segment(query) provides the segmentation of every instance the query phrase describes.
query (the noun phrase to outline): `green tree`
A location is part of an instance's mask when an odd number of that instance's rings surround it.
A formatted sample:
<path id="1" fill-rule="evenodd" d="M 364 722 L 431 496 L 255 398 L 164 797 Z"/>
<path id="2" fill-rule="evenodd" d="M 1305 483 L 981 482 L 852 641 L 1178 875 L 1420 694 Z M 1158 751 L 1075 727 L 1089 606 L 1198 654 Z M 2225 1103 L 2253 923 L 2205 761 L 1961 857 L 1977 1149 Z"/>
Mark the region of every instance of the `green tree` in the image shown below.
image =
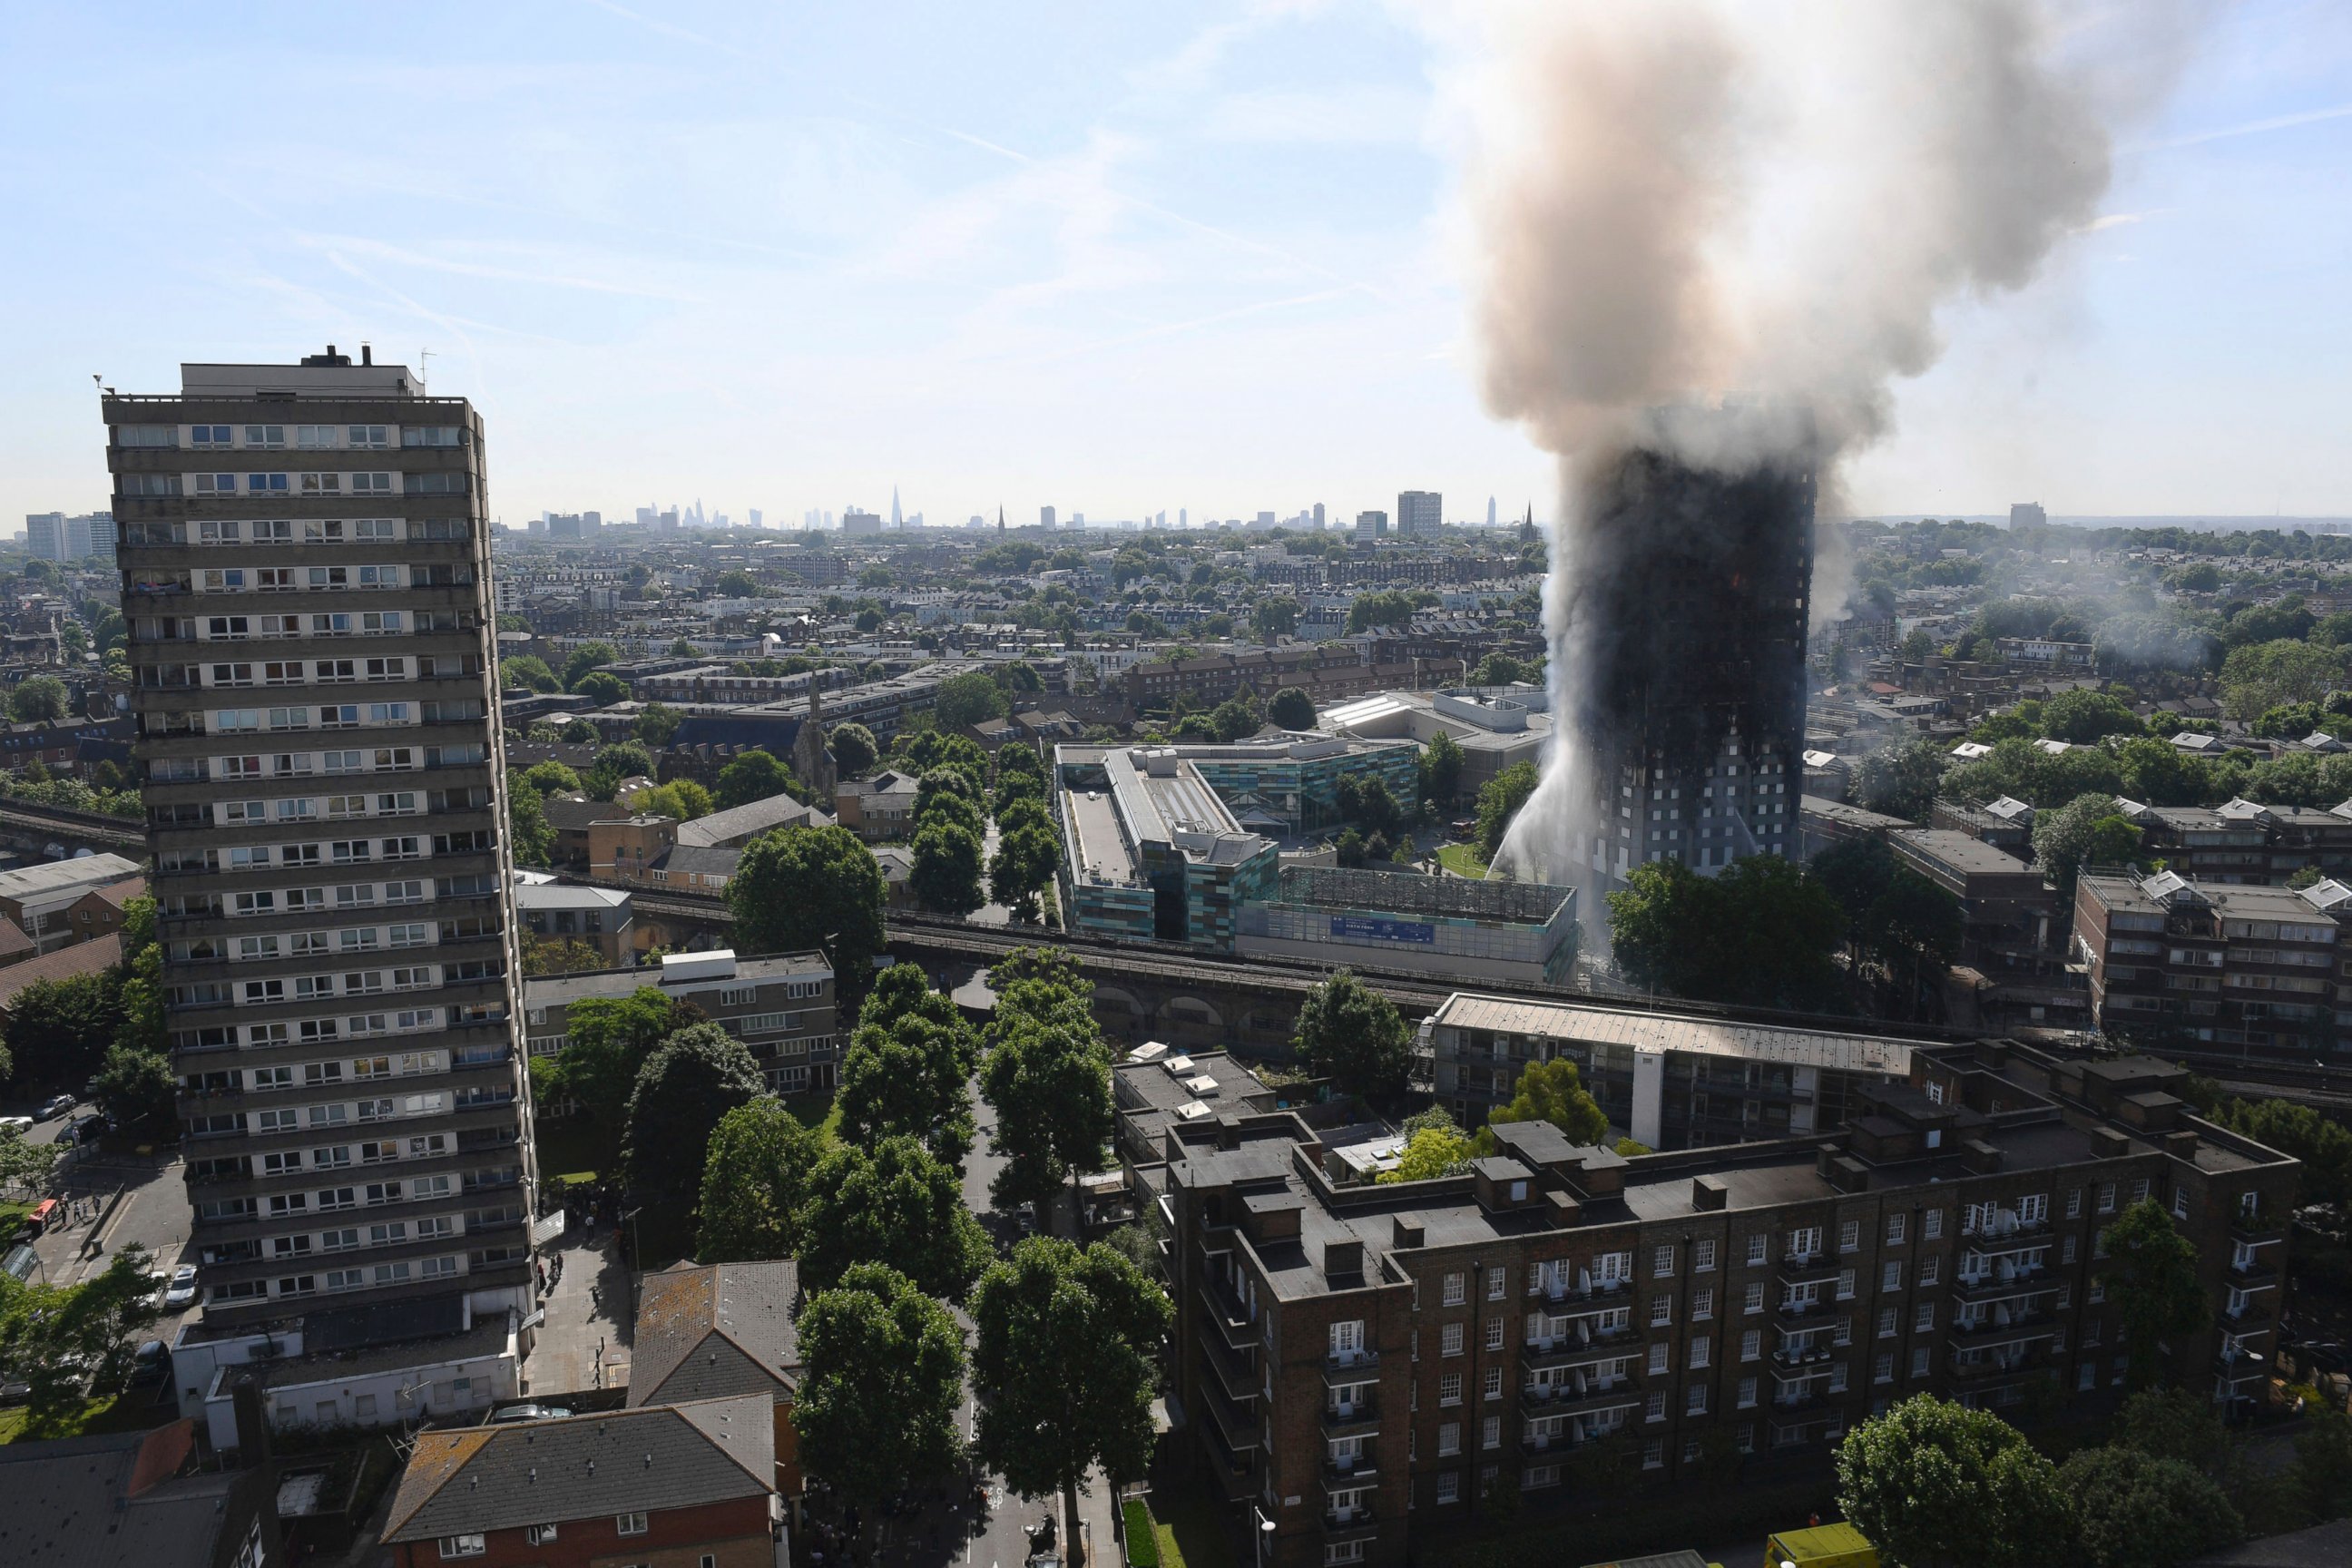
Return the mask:
<path id="1" fill-rule="evenodd" d="M 1286 731 L 1311 731 L 1317 727 L 1317 711 L 1312 699 L 1299 687 L 1286 687 L 1277 691 L 1266 709 L 1267 719 Z"/>
<path id="2" fill-rule="evenodd" d="M 556 842 L 556 830 L 546 819 L 542 795 L 535 789 L 523 787 L 508 790 L 509 841 L 516 862 L 524 867 L 546 868 L 552 866 Z"/>
<path id="3" fill-rule="evenodd" d="M 1001 824 L 998 847 L 989 865 L 991 890 L 995 900 L 1024 913 L 1024 917 L 1033 915 L 1044 889 L 1052 884 L 1062 862 L 1060 837 L 1042 821 L 1024 821 L 1009 827 Z"/>
<path id="4" fill-rule="evenodd" d="M 566 721 L 560 731 L 560 738 L 565 744 L 593 744 L 600 739 L 600 733 L 593 723 L 583 718 L 573 718 Z"/>
<path id="5" fill-rule="evenodd" d="M 1879 1549 L 1882 1562 L 1904 1568 L 2042 1568 L 2069 1535 L 2068 1510 L 2054 1468 L 2012 1427 L 1993 1414 L 1921 1394 L 1851 1429 L 1837 1449 L 1838 1503 L 1851 1522 Z"/>
<path id="6" fill-rule="evenodd" d="M 502 685 L 534 693 L 551 693 L 562 690 L 562 683 L 543 659 L 531 655 L 513 655 L 499 661 Z"/>
<path id="7" fill-rule="evenodd" d="M 1351 637 L 1378 627 L 1402 626 L 1410 622 L 1416 607 L 1410 594 L 1391 590 L 1357 595 L 1350 605 L 1347 633 Z"/>
<path id="8" fill-rule="evenodd" d="M 824 1133 L 796 1118 L 777 1098 L 763 1096 L 727 1110 L 712 1132 L 705 1162 L 698 1209 L 698 1256 L 703 1262 L 768 1260 L 797 1256 L 802 1247 L 801 1216 L 814 1171 L 828 1146 Z"/>
<path id="9" fill-rule="evenodd" d="M 639 714 L 634 726 L 634 732 L 636 739 L 656 752 L 667 747 L 685 718 L 678 710 L 657 701 L 649 704 Z"/>
<path id="10" fill-rule="evenodd" d="M 1538 774 L 1534 763 L 1523 762 L 1502 770 L 1480 788 L 1477 799 L 1480 858 L 1490 862 L 1499 854 L 1507 827 L 1536 788 Z"/>
<path id="11" fill-rule="evenodd" d="M 119 1040 L 109 1047 L 95 1080 L 95 1101 L 121 1131 L 136 1139 L 153 1141 L 168 1140 L 175 1132 L 177 1082 L 169 1059 L 160 1052 L 131 1046 Z"/>
<path id="12" fill-rule="evenodd" d="M 63 719 L 68 711 L 68 692 L 63 682 L 54 677 L 34 676 L 22 681 L 11 692 L 7 702 L 10 719 L 21 723 L 53 721 Z"/>
<path id="13" fill-rule="evenodd" d="M 2076 743 L 2091 743 L 2110 735 L 2138 736 L 2145 727 L 2128 706 L 2112 695 L 2086 688 L 2075 688 L 2058 693 L 2042 703 L 2042 733 L 2046 738 Z"/>
<path id="14" fill-rule="evenodd" d="M 843 1018 L 852 1018 L 871 983 L 872 958 L 884 948 L 884 879 L 871 851 L 848 829 L 836 826 L 796 826 L 760 836 L 745 847 L 726 892 L 740 948 L 750 954 L 820 951 L 832 962 Z"/>
<path id="15" fill-rule="evenodd" d="M 982 837 L 958 822 L 933 822 L 919 828 L 913 842 L 910 883 L 922 906 L 930 911 L 967 915 L 988 901 L 982 882 L 984 855 Z"/>
<path id="16" fill-rule="evenodd" d="M 1080 1542 L 1076 1493 L 1090 1471 L 1098 1465 L 1114 1490 L 1143 1477 L 1151 1454 L 1158 1355 L 1173 1313 L 1164 1293 L 1123 1255 L 1099 1242 L 1083 1250 L 1059 1238 L 1032 1236 L 988 1270 L 971 1294 L 970 1311 L 977 1331 L 972 1369 L 979 1455 L 1024 1498 L 1062 1497 L 1066 1542 Z"/>
<path id="17" fill-rule="evenodd" d="M 992 1047 L 980 1071 L 983 1096 L 999 1115 L 994 1146 L 1008 1161 L 992 1185 L 992 1199 L 1002 1206 L 1049 1200 L 1062 1182 L 1101 1168 L 1113 1128 L 1108 1053 L 1086 1003 L 1044 981 L 1012 987 L 998 984 L 999 1004 Z"/>
<path id="18" fill-rule="evenodd" d="M 589 674 L 619 661 L 619 651 L 609 642 L 593 641 L 579 645 L 568 658 L 563 671 L 563 684 L 567 689 L 577 692 L 583 689 L 581 682 Z"/>
<path id="19" fill-rule="evenodd" d="M 1251 608 L 1251 627 L 1260 642 L 1270 644 L 1284 637 L 1296 636 L 1301 606 L 1297 599 L 1286 596 L 1274 596 L 1260 598 Z M 1310 725 L 1285 725 L 1286 728 L 1308 728 Z"/>
<path id="20" fill-rule="evenodd" d="M 2102 863 L 2102 856 L 2112 856 L 2114 860 L 2128 860 L 2138 846 L 2139 830 L 2118 815 L 2114 795 L 2094 793 L 2079 796 L 2062 808 L 2038 813 L 2032 832 L 2037 867 L 2059 889 L 2063 903 L 2071 905 L 2074 887 L 2084 865 Z"/>
<path id="21" fill-rule="evenodd" d="M 1523 661 L 1507 653 L 1489 651 L 1465 677 L 1465 684 L 1475 688 L 1502 687 L 1533 680 L 1537 675 Z"/>
<path id="22" fill-rule="evenodd" d="M 829 1289 L 859 1263 L 881 1263 L 905 1275 L 928 1294 L 943 1298 L 962 1296 L 992 1251 L 986 1235 L 964 1204 L 955 1170 L 932 1157 L 915 1137 L 886 1137 L 870 1151 L 855 1143 L 840 1142 L 827 1152 L 812 1172 L 803 1209 L 801 1273 L 804 1289 Z"/>
<path id="23" fill-rule="evenodd" d="M 966 1077 L 977 1068 L 980 1055 L 978 1042 L 954 999 L 931 988 L 929 977 L 919 963 L 898 963 L 878 973 L 860 1015 L 861 1026 L 869 1023 L 885 1029 L 893 1028 L 902 1019 L 915 1016 L 955 1036 Z"/>
<path id="24" fill-rule="evenodd" d="M 2080 1561 L 2089 1568 L 2163 1568 L 2236 1542 L 2243 1532 L 2241 1519 L 2220 1486 L 2207 1476 L 2177 1460 L 2156 1458 L 2127 1446 L 2082 1449 L 2069 1458 L 2058 1472 L 2059 1486 L 2072 1503 Z"/>
<path id="25" fill-rule="evenodd" d="M 2105 1227 L 2100 1238 L 2105 1256 L 2093 1265 L 2115 1310 L 2127 1356 L 2126 1385 L 2136 1391 L 2158 1383 L 2164 1370 L 2160 1342 L 2168 1337 L 2194 1334 L 2210 1322 L 2210 1310 L 2197 1276 L 2197 1254 L 2192 1241 L 2179 1234 L 2164 1207 L 2151 1196 L 2132 1205 Z"/>
<path id="26" fill-rule="evenodd" d="M 160 1295 L 150 1277 L 154 1259 L 136 1242 L 121 1248 L 99 1276 L 71 1287 L 24 1283 L 0 1273 L 0 1364 L 11 1369 L 28 1384 L 26 1436 L 61 1435 L 66 1423 L 82 1411 L 86 1386 L 110 1391 L 123 1386 L 140 1337 L 161 1317 Z"/>
<path id="27" fill-rule="evenodd" d="M 695 820 L 710 813 L 714 805 L 709 792 L 693 779 L 682 777 L 638 793 L 630 802 L 634 810 L 645 814 L 666 816 L 679 822 Z"/>
<path id="28" fill-rule="evenodd" d="M 740 753 L 723 766 L 717 776 L 716 803 L 719 809 L 730 809 L 785 795 L 800 795 L 799 782 L 788 765 L 765 750 L 751 750 Z"/>
<path id="29" fill-rule="evenodd" d="M 934 720 L 943 731 L 959 731 L 990 719 L 1004 717 L 1011 709 L 1003 689 L 985 672 L 972 671 L 949 678 L 940 683 L 932 710 Z"/>
<path id="30" fill-rule="evenodd" d="M 15 1127 L 0 1127 L 0 1194 L 37 1194 L 45 1191 L 62 1149 L 56 1143 L 36 1143 L 24 1137 L 22 1131 Z"/>
<path id="31" fill-rule="evenodd" d="M 870 730 L 864 725 L 852 722 L 835 726 L 828 732 L 827 743 L 837 769 L 844 778 L 861 778 L 875 766 L 879 755 L 879 748 Z"/>
<path id="32" fill-rule="evenodd" d="M 1412 1132 L 1394 1169 L 1379 1173 L 1375 1183 L 1391 1184 L 1433 1179 L 1452 1173 L 1476 1153 L 1476 1145 L 1471 1138 L 1452 1128 L 1427 1127 Z"/>
<path id="33" fill-rule="evenodd" d="M 1937 742 L 1919 736 L 1891 743 L 1865 756 L 1853 771 L 1853 786 L 1856 802 L 1866 809 L 1916 821 L 1926 821 L 1941 784 L 1948 759 Z"/>
<path id="34" fill-rule="evenodd" d="M 2198 1392 L 2188 1389 L 2151 1388 L 2127 1397 L 2115 1422 L 2116 1442 L 2155 1459 L 2176 1461 L 2210 1479 L 2220 1479 L 2230 1474 L 2236 1448 L 2219 1406 Z"/>
<path id="35" fill-rule="evenodd" d="M 573 694 L 589 697 L 598 707 L 609 707 L 627 700 L 630 695 L 629 687 L 617 677 L 604 669 L 592 669 L 570 683 L 569 689 Z"/>
<path id="36" fill-rule="evenodd" d="M 523 974 L 532 977 L 583 973 L 608 967 L 602 953 L 593 945 L 575 938 L 542 938 L 526 931 L 522 937 Z"/>
<path id="37" fill-rule="evenodd" d="M 1559 1128 L 1575 1146 L 1600 1145 L 1607 1136 L 1607 1117 L 1591 1094 L 1582 1087 L 1577 1063 L 1563 1057 L 1547 1061 L 1531 1062 L 1522 1069 L 1511 1101 L 1490 1111 L 1489 1124 L 1544 1121 Z"/>
<path id="38" fill-rule="evenodd" d="M 1450 734 L 1441 730 L 1423 751 L 1419 762 L 1420 797 L 1440 809 L 1449 809 L 1459 795 L 1461 776 L 1466 761 L 1462 748 Z"/>
<path id="39" fill-rule="evenodd" d="M 2295 1477 L 2303 1495 L 2302 1501 L 2313 1516 L 2321 1520 L 2337 1519 L 2352 1512 L 2352 1417 L 2324 1404 L 2306 1413 L 2305 1430 L 2295 1438 Z"/>
<path id="40" fill-rule="evenodd" d="M 552 794 L 577 791 L 581 786 L 581 780 L 573 769 L 559 762 L 548 761 L 534 764 L 517 776 L 517 782 L 530 788 L 543 798 Z"/>
<path id="41" fill-rule="evenodd" d="M 1864 918 L 1873 943 L 1894 973 L 1907 964 L 1915 1002 L 1922 981 L 1931 972 L 1938 977 L 1957 954 L 1963 932 L 1963 917 L 1959 902 L 1949 891 L 1906 867 L 1896 867 L 1885 889 L 1870 906 Z"/>
<path id="42" fill-rule="evenodd" d="M 686 1022 L 671 998 L 654 986 L 642 986 L 626 997 L 581 999 L 566 1008 L 564 1045 L 558 1056 L 531 1058 L 530 1071 L 541 1103 L 568 1099 L 593 1121 L 601 1170 L 608 1170 L 619 1152 L 627 1119 L 627 1109 L 641 1068 L 661 1039 Z"/>
<path id="43" fill-rule="evenodd" d="M 19 1091 L 64 1084 L 78 1088 L 100 1068 L 105 1052 L 123 1022 L 120 975 L 111 970 L 56 980 L 35 980 L 17 993 L 9 1005 L 5 1038 Z"/>
<path id="44" fill-rule="evenodd" d="M 845 1271 L 837 1286 L 809 1297 L 797 1323 L 798 1342 L 807 1371 L 792 1412 L 806 1468 L 868 1512 L 902 1488 L 949 1470 L 961 1452 L 956 1416 L 963 1396 L 965 1361 L 961 1332 L 947 1309 L 902 1274 L 878 1264 L 859 1264 Z"/>
<path id="45" fill-rule="evenodd" d="M 2302 1189 L 2305 1200 L 2336 1206 L 2352 1201 L 2352 1131 L 2320 1110 L 2280 1100 L 2222 1101 L 2214 1111 L 2214 1119 L 2231 1130 L 2293 1156 L 2303 1163 Z"/>
<path id="46" fill-rule="evenodd" d="M 707 1147 L 725 1113 L 761 1095 L 765 1087 L 757 1063 L 740 1041 L 716 1024 L 699 1022 L 671 1034 L 641 1066 L 629 1100 L 622 1160 L 631 1200 L 646 1213 L 639 1236 L 652 1235 L 684 1246 L 692 1233 L 693 1209 L 705 1173 Z"/>
<path id="47" fill-rule="evenodd" d="M 975 1131 L 967 1079 L 970 1052 L 961 1028 L 944 1026 L 911 1012 L 885 1026 L 865 1021 L 854 1033 L 841 1065 L 837 1104 L 840 1113 L 840 1137 L 871 1150 L 890 1137 L 906 1136 L 919 1140 L 935 1158 L 960 1171 Z"/>
<path id="48" fill-rule="evenodd" d="M 1830 891 L 1777 856 L 1751 856 L 1707 879 L 1679 861 L 1653 862 L 1633 868 L 1625 889 L 1608 897 L 1614 952 L 1620 969 L 1633 984 L 1687 997 L 1738 1005 L 1818 1009 L 1834 1005 L 1843 987 L 1832 956 L 1843 931 L 1844 919 Z"/>
<path id="49" fill-rule="evenodd" d="M 2281 639 L 2238 646 L 2228 654 L 2221 672 L 2223 708 L 2231 717 L 2252 720 L 2268 709 L 2290 703 L 2318 702 L 2341 685 L 2345 678 L 2344 651 L 2299 640 Z"/>
<path id="50" fill-rule="evenodd" d="M 625 778 L 641 776 L 652 779 L 657 772 L 656 763 L 651 752 L 643 744 L 635 741 L 625 741 L 603 747 L 597 753 L 594 764 L 599 771 L 609 771 Z"/>
<path id="51" fill-rule="evenodd" d="M 1352 972 L 1343 968 L 1311 991 L 1299 1008 L 1292 1045 L 1316 1074 L 1328 1077 L 1341 1092 L 1375 1100 L 1390 1100 L 1403 1093 L 1411 1068 L 1411 1036 L 1394 1005 L 1362 983 Z"/>

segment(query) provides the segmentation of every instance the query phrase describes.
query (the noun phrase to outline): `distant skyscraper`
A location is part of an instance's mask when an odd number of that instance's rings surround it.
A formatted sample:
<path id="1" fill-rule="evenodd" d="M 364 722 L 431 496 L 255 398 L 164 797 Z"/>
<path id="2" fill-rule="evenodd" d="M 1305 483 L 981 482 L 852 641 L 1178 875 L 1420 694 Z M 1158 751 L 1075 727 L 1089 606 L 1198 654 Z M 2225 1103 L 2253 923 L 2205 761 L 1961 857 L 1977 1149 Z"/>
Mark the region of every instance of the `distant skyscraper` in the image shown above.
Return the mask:
<path id="1" fill-rule="evenodd" d="M 1055 507 L 1051 505 L 1043 505 L 1040 510 L 1041 526 L 1049 531 L 1056 528 L 1056 515 Z"/>
<path id="2" fill-rule="evenodd" d="M 26 514 L 26 550 L 34 559 L 63 560 L 65 517 L 61 511 L 40 514 Z"/>
<path id="3" fill-rule="evenodd" d="M 1319 531 L 1327 529 L 1327 518 L 1325 503 L 1318 501 L 1313 504 L 1312 510 L 1314 528 Z"/>
<path id="4" fill-rule="evenodd" d="M 1497 525 L 1497 507 L 1496 499 L 1490 495 L 1486 511 L 1486 525 L 1490 530 Z"/>
<path id="5" fill-rule="evenodd" d="M 844 511 L 842 518 L 842 531 L 853 536 L 877 536 L 883 530 L 883 521 L 878 515 L 852 507 Z"/>
<path id="6" fill-rule="evenodd" d="M 1388 514 L 1379 510 L 1365 510 L 1360 512 L 1357 519 L 1355 535 L 1358 540 L 1375 540 L 1387 536 L 1389 521 Z"/>
<path id="7" fill-rule="evenodd" d="M 1179 512 L 1179 529 L 1189 529 L 1189 509 L 1180 508 Z"/>
<path id="8" fill-rule="evenodd" d="M 2042 527 L 2047 524 L 2047 515 L 2044 508 L 2039 503 L 2016 503 L 2011 508 L 2010 525 L 2012 529 L 2022 527 Z"/>
<path id="9" fill-rule="evenodd" d="M 1396 516 L 1397 532 L 1400 537 L 1434 537 L 1443 530 L 1442 496 L 1437 492 L 1405 491 L 1399 494 Z"/>
<path id="10" fill-rule="evenodd" d="M 890 528 L 895 531 L 902 529 L 905 525 L 901 510 L 898 489 L 894 485 L 892 495 L 890 520 Z"/>
<path id="11" fill-rule="evenodd" d="M 763 514 L 761 509 L 754 508 L 748 510 L 749 526 L 755 531 L 761 528 L 763 521 Z"/>

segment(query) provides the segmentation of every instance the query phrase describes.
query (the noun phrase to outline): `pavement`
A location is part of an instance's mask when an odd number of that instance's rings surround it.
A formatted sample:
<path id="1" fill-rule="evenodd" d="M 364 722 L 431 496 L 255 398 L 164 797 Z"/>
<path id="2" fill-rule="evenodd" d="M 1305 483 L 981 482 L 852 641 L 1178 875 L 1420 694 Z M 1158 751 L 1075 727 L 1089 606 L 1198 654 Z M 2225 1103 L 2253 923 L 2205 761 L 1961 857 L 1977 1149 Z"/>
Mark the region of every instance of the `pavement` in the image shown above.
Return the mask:
<path id="1" fill-rule="evenodd" d="M 163 1270 L 194 1256 L 190 1243 L 193 1212 L 184 1184 L 183 1162 L 170 1150 L 145 1155 L 84 1146 L 69 1149 L 60 1159 L 50 1183 L 50 1194 L 60 1198 L 68 1217 L 33 1243 L 47 1282 L 62 1286 L 77 1285 L 104 1270 L 115 1254 L 134 1244 L 143 1247 Z M 70 1117 L 37 1123 L 28 1135 L 37 1142 L 53 1142 Z M 176 1313 L 156 1332 L 165 1338 L 176 1321 Z"/>
<path id="2" fill-rule="evenodd" d="M 555 1279 L 541 1298 L 545 1317 L 535 1331 L 535 1343 L 522 1368 L 523 1390 L 535 1400 L 626 1384 L 634 1323 L 630 1272 L 620 1259 L 610 1227 L 599 1227 L 592 1235 L 577 1225 L 539 1255 Z"/>

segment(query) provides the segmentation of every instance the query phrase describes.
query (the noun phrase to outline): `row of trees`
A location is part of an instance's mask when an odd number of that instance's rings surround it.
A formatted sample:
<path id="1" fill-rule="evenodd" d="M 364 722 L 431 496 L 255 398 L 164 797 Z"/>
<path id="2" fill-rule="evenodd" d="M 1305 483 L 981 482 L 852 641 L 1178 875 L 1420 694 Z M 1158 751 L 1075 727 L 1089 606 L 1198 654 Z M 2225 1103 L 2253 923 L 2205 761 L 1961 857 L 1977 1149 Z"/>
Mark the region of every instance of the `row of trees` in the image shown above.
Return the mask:
<path id="1" fill-rule="evenodd" d="M 0 1039 L 0 1076 L 23 1098 L 62 1088 L 78 1090 L 89 1084 L 100 1109 L 127 1136 L 165 1140 L 175 1133 L 175 1083 L 169 1063 L 162 1003 L 162 956 L 156 942 L 154 900 L 142 896 L 125 904 L 121 962 L 89 973 L 30 983 L 11 1002 L 5 1039 Z"/>

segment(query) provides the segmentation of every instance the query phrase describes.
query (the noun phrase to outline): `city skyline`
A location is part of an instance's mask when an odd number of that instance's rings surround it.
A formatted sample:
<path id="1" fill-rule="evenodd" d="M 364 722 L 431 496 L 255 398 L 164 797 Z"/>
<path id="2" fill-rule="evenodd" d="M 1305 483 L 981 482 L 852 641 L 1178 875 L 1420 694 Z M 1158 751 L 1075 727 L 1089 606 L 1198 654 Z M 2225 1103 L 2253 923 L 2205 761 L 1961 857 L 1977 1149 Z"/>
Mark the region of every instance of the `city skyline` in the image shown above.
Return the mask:
<path id="1" fill-rule="evenodd" d="M 1555 510 L 1550 460 L 1482 408 L 1465 304 L 1447 44 L 1412 12 L 1360 5 L 1219 7 L 1195 17 L 1103 18 L 1068 8 L 1009 19 L 926 12 L 923 51 L 892 47 L 906 16 L 773 16 L 720 5 L 644 16 L 617 5 L 548 4 L 465 21 L 477 47 L 461 68 L 436 57 L 430 26 L 360 47 L 329 19 L 289 14 L 259 37 L 212 37 L 192 22 L 92 8 L 33 13 L 18 36 L 47 66 L 4 111 L 16 156 L 1 167 L 25 232 L 75 239 L 19 247 L 6 263 L 18 297 L 46 301 L 20 324 L 0 451 L 6 516 L 95 509 L 84 386 L 167 384 L 180 359 L 265 360 L 359 340 L 497 416 L 505 437 L 494 516 L 604 509 L 628 495 L 701 493 L 709 510 L 788 519 L 900 482 L 910 513 L 1131 516 L 1134 497 L 1223 519 L 1321 495 L 1343 516 L 1409 488 Z M 2118 124 L 2115 179 L 2096 218 L 2020 297 L 1945 312 L 1946 360 L 1900 390 L 1896 433 L 1852 464 L 1829 511 L 1993 514 L 2032 498 L 2060 514 L 2331 516 L 2352 512 L 2352 462 L 2339 443 L 2343 213 L 2333 200 L 2352 141 L 2347 19 L 2272 4 L 2217 16 L 2154 117 Z M 228 68 L 271 77 L 269 103 L 222 100 L 212 83 Z M 288 112 L 336 175 L 324 185 L 282 151 Z M 997 83 L 1051 73 L 1056 92 L 1004 94 Z"/>

